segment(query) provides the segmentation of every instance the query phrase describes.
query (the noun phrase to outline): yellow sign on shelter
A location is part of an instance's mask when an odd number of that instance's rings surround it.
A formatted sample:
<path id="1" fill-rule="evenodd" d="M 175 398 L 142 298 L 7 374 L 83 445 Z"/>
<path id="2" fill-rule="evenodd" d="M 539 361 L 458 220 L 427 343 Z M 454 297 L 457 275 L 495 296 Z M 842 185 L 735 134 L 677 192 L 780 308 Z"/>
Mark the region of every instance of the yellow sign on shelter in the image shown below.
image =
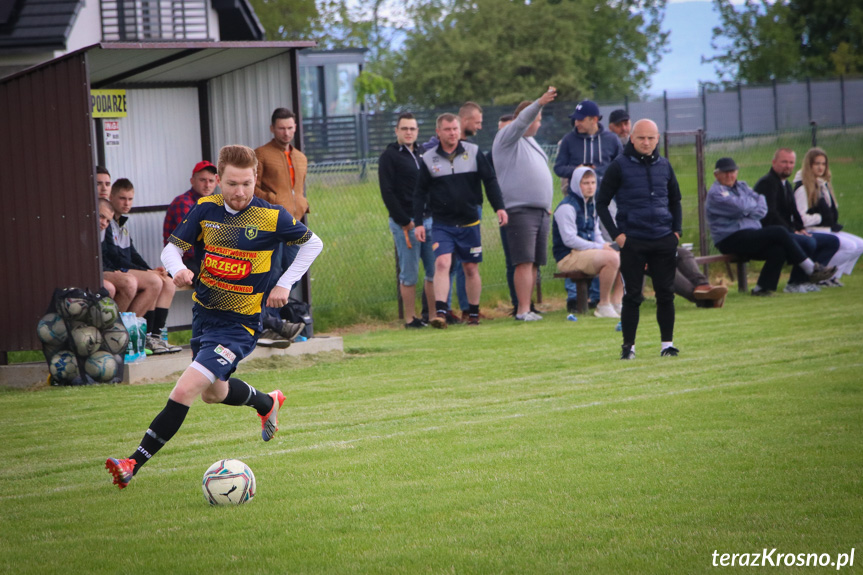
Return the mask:
<path id="1" fill-rule="evenodd" d="M 91 104 L 92 110 L 91 114 L 93 118 L 116 118 L 127 117 L 126 94 L 126 90 L 91 90 Z"/>

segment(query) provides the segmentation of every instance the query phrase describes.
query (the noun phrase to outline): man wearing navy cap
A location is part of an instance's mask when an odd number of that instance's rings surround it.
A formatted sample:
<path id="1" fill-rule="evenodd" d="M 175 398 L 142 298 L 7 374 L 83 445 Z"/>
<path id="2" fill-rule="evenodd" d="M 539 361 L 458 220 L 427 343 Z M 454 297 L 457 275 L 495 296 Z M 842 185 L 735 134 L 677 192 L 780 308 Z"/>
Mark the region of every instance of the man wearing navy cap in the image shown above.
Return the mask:
<path id="1" fill-rule="evenodd" d="M 215 191 L 217 183 L 217 167 L 205 160 L 199 162 L 194 166 L 190 180 L 191 188 L 178 196 L 172 201 L 166 213 L 163 225 L 163 245 L 167 245 L 168 239 L 196 203 L 203 197 L 209 196 Z M 200 270 L 200 265 L 194 257 L 194 246 L 183 254 L 183 262 L 186 267 L 193 271 L 196 280 Z"/>
<path id="2" fill-rule="evenodd" d="M 605 129 L 600 122 L 602 116 L 596 102 L 585 100 L 577 105 L 573 113 L 569 116 L 573 121 L 574 130 L 563 137 L 559 145 L 557 158 L 553 170 L 561 179 L 565 198 L 569 190 L 569 180 L 574 170 L 581 166 L 591 167 L 596 175 L 598 189 L 601 185 L 602 179 L 609 164 L 623 152 L 623 147 L 617 135 Z M 565 285 L 567 292 L 567 307 L 569 311 L 576 311 L 577 293 L 576 284 L 567 278 Z M 589 294 L 591 307 L 599 300 L 599 290 L 598 281 L 594 281 Z"/>

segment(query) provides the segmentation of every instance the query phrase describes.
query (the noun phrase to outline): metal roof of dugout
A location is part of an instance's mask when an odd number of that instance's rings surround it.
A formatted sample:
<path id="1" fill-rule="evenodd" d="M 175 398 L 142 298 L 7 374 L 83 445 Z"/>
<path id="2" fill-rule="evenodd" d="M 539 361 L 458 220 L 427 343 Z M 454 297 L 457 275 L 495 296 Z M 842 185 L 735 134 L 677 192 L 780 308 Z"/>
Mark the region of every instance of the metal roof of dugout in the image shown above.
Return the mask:
<path id="1" fill-rule="evenodd" d="M 0 267 L 4 276 L 0 290 L 0 364 L 6 363 L 6 351 L 41 349 L 35 328 L 55 288 L 74 286 L 97 290 L 102 282 L 94 165 L 105 159 L 105 143 L 101 135 L 101 120 L 93 117 L 90 89 L 196 89 L 200 130 L 200 148 L 188 152 L 189 157 L 208 157 L 223 144 L 261 145 L 273 108 L 290 104 L 299 113 L 298 49 L 315 46 L 314 42 L 182 42 L 98 43 L 0 79 L 0 156 L 3 160 L 0 181 L 4 202 Z M 153 115 L 153 131 L 169 135 L 175 127 Z M 224 123 L 221 117 L 232 113 L 243 116 Z M 297 147 L 301 149 L 302 135 L 298 128 Z"/>

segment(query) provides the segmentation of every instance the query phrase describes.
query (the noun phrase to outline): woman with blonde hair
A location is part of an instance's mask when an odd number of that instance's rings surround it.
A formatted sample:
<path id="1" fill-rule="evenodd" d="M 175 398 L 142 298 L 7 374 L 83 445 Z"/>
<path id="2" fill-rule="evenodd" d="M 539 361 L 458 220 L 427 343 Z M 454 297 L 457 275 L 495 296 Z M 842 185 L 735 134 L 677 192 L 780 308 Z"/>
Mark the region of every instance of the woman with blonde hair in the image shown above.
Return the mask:
<path id="1" fill-rule="evenodd" d="M 839 280 L 843 274 L 850 274 L 859 258 L 863 253 L 863 238 L 843 231 L 843 227 L 838 221 L 838 203 L 832 187 L 831 178 L 827 154 L 823 149 L 815 147 L 810 149 L 804 156 L 802 167 L 794 177 L 794 196 L 797 209 L 807 230 L 811 232 L 829 233 L 836 236 L 840 242 L 839 249 L 830 261 L 828 265 L 837 267 L 837 271 L 833 278 L 820 283 L 820 285 L 841 287 L 843 285 Z"/>

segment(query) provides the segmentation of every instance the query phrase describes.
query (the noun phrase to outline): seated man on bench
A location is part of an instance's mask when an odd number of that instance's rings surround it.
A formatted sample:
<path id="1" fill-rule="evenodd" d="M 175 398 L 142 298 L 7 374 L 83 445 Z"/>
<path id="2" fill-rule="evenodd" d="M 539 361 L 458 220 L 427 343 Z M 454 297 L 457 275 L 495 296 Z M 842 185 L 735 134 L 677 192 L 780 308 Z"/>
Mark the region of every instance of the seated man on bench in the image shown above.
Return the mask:
<path id="1" fill-rule="evenodd" d="M 616 244 L 603 243 L 599 225 L 599 219 L 596 213 L 595 202 L 597 179 L 594 170 L 588 167 L 579 167 L 572 174 L 569 192 L 555 209 L 552 227 L 552 248 L 559 272 L 563 273 L 577 271 L 593 276 L 599 276 L 600 284 L 600 300 L 594 312 L 595 317 L 608 318 L 619 318 L 623 294 L 622 283 L 619 272 L 620 260 L 618 250 L 613 249 Z"/>
<path id="2" fill-rule="evenodd" d="M 738 167 L 732 158 L 720 158 L 716 163 L 714 173 L 716 180 L 708 192 L 706 202 L 706 216 L 711 235 L 716 246 L 722 254 L 737 254 L 746 258 L 765 261 L 756 286 L 750 293 L 756 296 L 770 296 L 776 291 L 782 268 L 786 262 L 800 267 L 813 283 L 832 277 L 836 271 L 835 267 L 827 268 L 809 259 L 788 230 L 779 226 L 762 227 L 761 220 L 768 212 L 765 197 L 752 190 L 745 182 L 737 180 Z"/>

